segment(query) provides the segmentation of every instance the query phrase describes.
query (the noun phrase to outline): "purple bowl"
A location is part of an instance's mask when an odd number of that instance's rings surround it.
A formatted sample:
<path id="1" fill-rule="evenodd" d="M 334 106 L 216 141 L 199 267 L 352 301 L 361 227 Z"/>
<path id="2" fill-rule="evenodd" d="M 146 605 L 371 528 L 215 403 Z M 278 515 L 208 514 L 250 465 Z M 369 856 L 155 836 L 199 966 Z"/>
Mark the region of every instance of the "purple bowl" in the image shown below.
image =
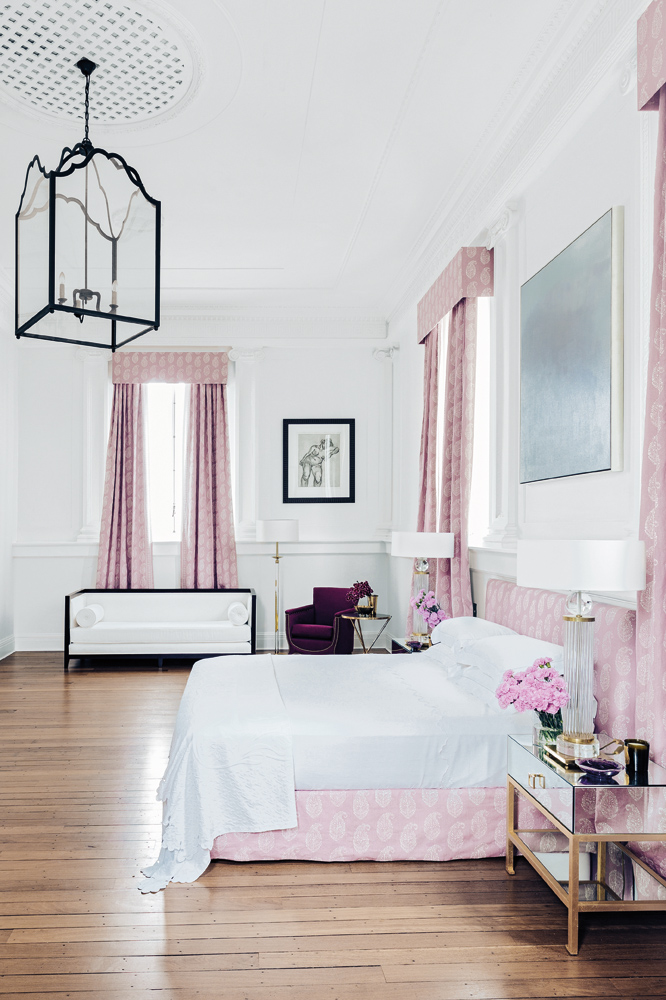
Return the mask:
<path id="1" fill-rule="evenodd" d="M 583 759 L 576 759 L 576 765 L 585 772 L 592 775 L 610 777 L 615 775 L 624 770 L 624 766 L 615 761 L 598 758 L 585 758 Z"/>

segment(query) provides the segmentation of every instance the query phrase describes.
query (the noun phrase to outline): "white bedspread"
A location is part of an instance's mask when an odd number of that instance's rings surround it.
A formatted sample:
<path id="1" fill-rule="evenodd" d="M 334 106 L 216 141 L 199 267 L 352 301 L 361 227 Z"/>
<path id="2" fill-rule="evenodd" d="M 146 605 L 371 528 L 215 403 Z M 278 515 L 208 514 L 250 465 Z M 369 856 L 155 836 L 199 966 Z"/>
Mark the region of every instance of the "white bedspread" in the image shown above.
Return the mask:
<path id="1" fill-rule="evenodd" d="M 532 714 L 491 707 L 456 686 L 436 659 L 426 653 L 414 655 L 320 656 L 285 656 L 276 658 L 275 671 L 292 732 L 295 781 L 297 790 L 345 789 L 497 787 L 506 785 L 507 734 L 531 732 Z"/>
<path id="2" fill-rule="evenodd" d="M 208 868 L 214 838 L 225 833 L 256 832 L 297 827 L 291 729 L 275 677 L 273 657 L 240 655 L 206 659 L 193 666 L 178 712 L 167 769 L 158 789 L 157 799 L 163 801 L 163 842 L 157 863 L 143 870 L 147 878 L 138 886 L 142 892 L 155 892 L 172 882 L 192 882 Z"/>

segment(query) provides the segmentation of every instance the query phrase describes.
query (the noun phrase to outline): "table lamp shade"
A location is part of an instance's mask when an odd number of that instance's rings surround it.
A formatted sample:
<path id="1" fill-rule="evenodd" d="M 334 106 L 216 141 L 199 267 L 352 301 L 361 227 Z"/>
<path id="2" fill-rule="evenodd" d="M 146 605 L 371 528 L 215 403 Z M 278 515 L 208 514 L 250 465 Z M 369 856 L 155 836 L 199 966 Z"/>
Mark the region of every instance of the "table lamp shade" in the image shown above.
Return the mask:
<path id="1" fill-rule="evenodd" d="M 256 540 L 260 542 L 283 542 L 298 541 L 299 537 L 299 522 L 295 519 L 274 519 L 270 520 L 257 520 L 256 527 Z"/>
<path id="2" fill-rule="evenodd" d="M 391 555 L 395 557 L 418 558 L 451 558 L 454 553 L 454 541 L 455 537 L 453 533 L 437 532 L 392 532 L 391 541 Z"/>
<path id="3" fill-rule="evenodd" d="M 517 582 L 518 586 L 567 591 L 629 591 L 645 589 L 645 542 L 632 540 L 520 540 L 517 546 Z"/>

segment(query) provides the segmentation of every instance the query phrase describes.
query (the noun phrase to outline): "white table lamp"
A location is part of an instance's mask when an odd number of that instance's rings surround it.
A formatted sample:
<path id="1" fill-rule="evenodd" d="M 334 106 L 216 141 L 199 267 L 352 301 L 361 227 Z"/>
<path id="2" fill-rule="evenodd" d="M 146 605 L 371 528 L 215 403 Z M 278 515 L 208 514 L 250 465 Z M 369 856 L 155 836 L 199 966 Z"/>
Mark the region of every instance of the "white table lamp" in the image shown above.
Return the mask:
<path id="1" fill-rule="evenodd" d="M 422 590 L 428 591 L 429 581 L 429 558 L 451 558 L 454 553 L 454 543 L 455 537 L 453 533 L 435 532 L 392 532 L 391 541 L 391 556 L 417 559 L 414 576 L 414 597 Z M 427 626 L 423 618 L 415 612 L 412 635 L 416 639 L 421 639 L 427 635 Z"/>
<path id="2" fill-rule="evenodd" d="M 592 604 L 586 591 L 637 591 L 645 588 L 645 547 L 643 542 L 624 540 L 520 540 L 517 546 L 517 585 L 568 592 L 564 622 L 564 675 L 570 699 L 562 711 L 564 731 L 557 741 L 558 751 L 568 756 L 578 757 L 597 756 L 600 743 L 594 733 L 593 668 L 594 658 L 594 617 L 589 615 Z"/>
<path id="3" fill-rule="evenodd" d="M 298 541 L 299 535 L 299 522 L 294 519 L 274 519 L 270 520 L 257 520 L 256 525 L 256 541 L 261 542 L 275 542 L 275 554 L 274 558 L 275 564 L 275 628 L 274 651 L 277 655 L 280 649 L 279 636 L 280 610 L 280 581 L 279 564 L 282 557 L 279 552 L 279 543 Z"/>

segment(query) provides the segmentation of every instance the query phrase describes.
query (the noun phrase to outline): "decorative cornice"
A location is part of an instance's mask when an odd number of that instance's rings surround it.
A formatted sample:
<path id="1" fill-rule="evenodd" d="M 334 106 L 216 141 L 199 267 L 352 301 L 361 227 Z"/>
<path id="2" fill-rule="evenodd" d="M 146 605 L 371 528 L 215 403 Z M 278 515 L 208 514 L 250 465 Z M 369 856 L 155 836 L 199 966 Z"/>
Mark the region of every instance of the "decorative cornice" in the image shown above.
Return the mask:
<path id="1" fill-rule="evenodd" d="M 489 228 L 485 242 L 485 246 L 487 250 L 493 249 L 499 241 L 518 220 L 518 213 L 516 205 L 510 201 L 504 208 L 495 222 Z"/>
<path id="2" fill-rule="evenodd" d="M 216 310 L 212 304 L 210 309 L 189 312 L 183 308 L 162 309 L 162 324 L 159 330 L 146 335 L 141 343 L 170 345 L 186 343 L 190 337 L 202 346 L 209 347 L 232 343 L 237 340 L 320 339 L 386 340 L 387 324 L 385 316 L 357 309 L 321 308 L 311 311 L 300 309 L 275 309 L 245 313 Z"/>
<path id="3" fill-rule="evenodd" d="M 535 62 L 547 63 L 543 52 L 573 4 L 563 3 L 546 29 L 499 111 L 460 171 L 458 180 L 452 184 L 415 245 L 403 270 L 404 278 L 395 280 L 391 285 L 402 290 L 387 311 L 391 321 L 415 305 L 459 247 L 485 228 L 488 216 L 496 215 L 533 168 L 534 164 L 593 90 L 629 51 L 635 43 L 636 22 L 646 0 L 598 0 L 573 41 L 564 49 L 552 67 L 532 87 L 528 77 L 536 75 Z"/>
<path id="4" fill-rule="evenodd" d="M 620 93 L 624 96 L 631 92 L 636 87 L 637 81 L 637 58 L 635 54 L 633 57 L 626 62 L 622 69 L 618 82 Z"/>
<path id="5" fill-rule="evenodd" d="M 254 349 L 234 348 L 228 354 L 229 360 L 235 363 L 242 362 L 252 364 L 262 362 L 265 358 L 265 348 Z"/>
<path id="6" fill-rule="evenodd" d="M 373 348 L 373 358 L 378 361 L 392 360 L 394 355 L 399 349 L 399 344 L 395 343 L 390 346 L 381 348 Z"/>

